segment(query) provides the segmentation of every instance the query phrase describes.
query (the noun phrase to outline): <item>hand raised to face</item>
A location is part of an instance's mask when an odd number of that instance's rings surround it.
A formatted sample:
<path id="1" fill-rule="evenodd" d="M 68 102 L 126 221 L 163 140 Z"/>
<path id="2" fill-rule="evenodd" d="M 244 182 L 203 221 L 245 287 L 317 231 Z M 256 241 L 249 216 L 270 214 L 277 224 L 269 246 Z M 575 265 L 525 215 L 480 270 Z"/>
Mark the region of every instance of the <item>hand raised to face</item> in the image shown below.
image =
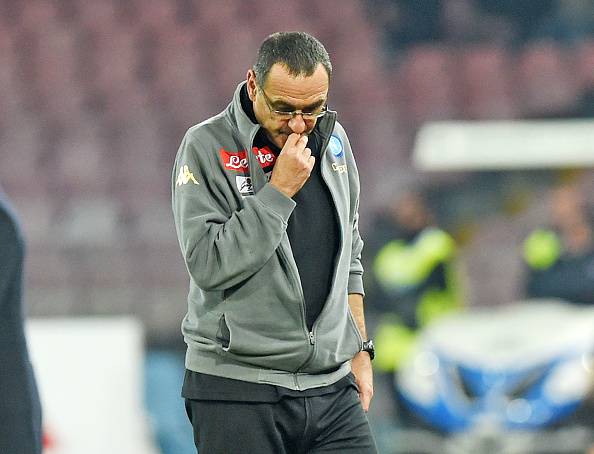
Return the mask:
<path id="1" fill-rule="evenodd" d="M 315 160 L 311 153 L 311 149 L 307 148 L 308 136 L 294 133 L 290 134 L 277 159 L 270 180 L 270 184 L 289 197 L 293 197 L 303 186 L 309 177 L 314 166 Z"/>

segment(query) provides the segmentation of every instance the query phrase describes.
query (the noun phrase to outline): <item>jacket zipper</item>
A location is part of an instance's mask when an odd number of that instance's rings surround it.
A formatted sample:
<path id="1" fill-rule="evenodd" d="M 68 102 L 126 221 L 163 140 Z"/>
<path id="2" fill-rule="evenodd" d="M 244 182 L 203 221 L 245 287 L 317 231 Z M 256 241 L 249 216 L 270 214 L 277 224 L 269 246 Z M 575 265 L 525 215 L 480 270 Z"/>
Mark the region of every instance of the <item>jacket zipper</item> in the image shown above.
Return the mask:
<path id="1" fill-rule="evenodd" d="M 292 275 L 295 287 L 299 295 L 301 303 L 302 326 L 309 342 L 312 347 L 315 345 L 315 337 L 313 331 L 309 331 L 307 325 L 305 297 L 304 296 L 303 291 L 298 273 L 291 264 L 281 242 L 278 248 L 279 254 L 286 264 Z M 258 187 L 254 177 L 253 169 L 251 164 L 254 162 L 252 154 L 250 152 L 253 145 L 253 141 L 259 129 L 257 127 L 250 136 L 250 141 L 249 139 L 250 146 L 246 148 L 247 152 L 248 160 L 250 171 L 250 175 L 254 184 L 254 192 L 257 192 Z M 304 364 L 305 364 L 310 360 L 313 355 L 314 350 L 312 350 L 309 354 L 307 359 Z M 257 168 L 256 172 L 261 169 L 259 166 L 254 166 Z"/>
<path id="2" fill-rule="evenodd" d="M 321 169 L 321 176 L 329 191 L 333 202 L 334 210 L 337 219 L 339 224 L 339 250 L 337 254 L 336 261 L 336 265 L 334 269 L 330 293 L 331 293 L 335 287 L 335 282 L 337 277 L 338 265 L 338 261 L 343 253 L 344 246 L 343 223 L 341 222 L 340 215 L 338 209 L 336 198 L 325 175 L 324 168 L 323 166 Z M 317 319 L 312 327 L 312 334 L 315 334 L 315 329 L 319 319 L 321 319 L 327 307 L 325 304 Z M 324 145 L 327 146 L 330 137 L 330 135 Z M 319 165 L 322 165 L 324 161 L 322 159 Z"/>
<path id="3" fill-rule="evenodd" d="M 313 331 L 309 331 L 307 325 L 305 297 L 304 296 L 303 291 L 298 273 L 291 264 L 281 242 L 278 248 L 279 254 L 286 264 L 292 275 L 295 287 L 299 295 L 301 303 L 302 322 L 302 326 L 311 346 L 315 346 L 315 337 Z M 259 129 L 258 127 L 250 136 L 250 147 L 246 148 L 248 157 L 248 161 L 250 169 L 250 176 L 252 176 L 252 181 L 256 183 L 252 169 L 251 163 L 254 163 L 250 152 L 253 145 L 253 141 Z M 313 355 L 313 348 L 305 362 L 306 363 L 309 361 Z M 257 189 L 256 184 L 254 184 L 254 193 Z M 255 167 L 259 170 L 259 166 Z"/>
<path id="4" fill-rule="evenodd" d="M 333 201 L 335 213 L 340 225 L 339 234 L 339 240 L 340 248 L 338 253 L 337 260 L 341 257 L 344 248 L 343 223 L 340 222 L 340 215 L 335 195 L 331 188 L 330 183 L 329 185 L 324 170 L 324 166 L 321 169 L 321 176 L 329 191 Z M 359 329 L 355 321 L 349 307 L 348 312 L 348 316 L 351 323 L 359 340 L 360 348 L 362 348 L 364 341 L 359 331 Z M 315 332 L 318 321 L 323 315 L 327 308 L 325 304 L 317 319 L 312 326 L 311 336 L 315 339 Z M 332 281 L 331 292 L 334 288 L 338 269 L 337 265 L 334 270 L 334 273 Z M 322 150 L 324 150 L 328 143 L 331 135 L 330 134 L 324 144 Z M 306 362 L 300 367 L 302 368 L 308 363 Z M 324 161 L 322 159 L 319 165 L 322 165 Z"/>
<path id="5" fill-rule="evenodd" d="M 300 278 L 298 274 L 295 270 L 288 258 L 286 253 L 281 243 L 278 248 L 279 253 L 284 262 L 286 263 L 287 267 L 290 271 L 294 286 L 299 294 L 301 305 L 302 324 L 303 330 L 307 337 L 311 345 L 314 345 L 315 341 L 313 333 L 309 331 L 307 325 L 306 320 L 306 309 L 305 300 L 302 287 L 301 288 Z"/>
<path id="6" fill-rule="evenodd" d="M 332 292 L 335 287 L 335 283 L 337 275 L 338 265 L 338 261 L 341 257 L 344 246 L 343 241 L 343 233 L 342 231 L 343 227 L 337 205 L 336 198 L 326 177 L 323 166 L 326 149 L 330 140 L 334 126 L 335 120 L 332 124 L 332 129 L 322 145 L 320 155 L 320 175 L 330 194 L 332 200 L 334 211 L 339 228 L 338 230 L 339 240 L 339 249 L 336 256 L 329 296 L 330 297 Z M 315 333 L 315 328 L 318 322 L 327 306 L 327 304 L 325 304 L 312 327 L 312 333 Z"/>
<path id="7" fill-rule="evenodd" d="M 340 217 L 337 206 L 335 197 L 324 175 L 323 167 L 320 168 L 322 179 L 327 187 L 332 199 L 336 217 L 339 225 L 339 241 L 340 247 L 336 259 L 338 260 L 342 254 L 343 246 L 343 242 L 342 225 L 340 221 Z M 315 333 L 317 324 L 323 313 L 326 309 L 327 305 L 325 303 L 318 317 L 314 322 L 311 330 L 308 334 L 310 344 L 314 347 L 306 360 L 299 367 L 295 372 L 297 373 L 302 369 L 310 362 L 314 355 L 315 349 Z M 322 166 L 326 147 L 327 147 L 331 137 L 334 126 L 336 120 L 334 119 L 330 128 L 330 132 L 322 144 L 320 150 L 320 166 Z M 337 273 L 338 263 L 336 261 L 334 269 L 332 283 L 328 297 L 330 296 L 334 288 Z M 305 301 L 303 297 L 304 315 L 305 318 Z M 307 330 L 306 319 L 304 321 Z"/>
<path id="8" fill-rule="evenodd" d="M 310 332 L 307 326 L 306 307 L 303 291 L 298 273 L 294 270 L 281 244 L 278 249 L 281 257 L 285 262 L 290 271 L 293 278 L 294 284 L 299 294 L 301 302 L 302 321 L 302 325 L 310 345 L 312 346 L 310 353 L 305 361 L 300 367 L 294 371 L 297 372 L 310 362 L 314 354 L 315 348 L 315 328 L 317 319 Z M 253 141 L 259 129 L 257 126 L 251 133 L 249 137 L 249 147 L 246 147 L 246 153 L 248 157 L 248 164 L 251 178 L 254 184 L 254 192 L 256 192 L 257 186 L 252 169 L 253 158 L 250 152 L 253 145 Z M 321 155 L 323 154 L 329 142 L 337 118 L 334 116 L 328 135 L 321 148 Z M 237 133 L 238 137 L 242 136 L 237 127 L 233 122 L 229 122 L 232 128 Z M 340 219 L 338 213 L 334 196 L 330 190 L 334 204 L 334 208 L 338 219 Z M 342 225 L 339 232 L 341 248 L 339 252 L 339 258 L 342 251 Z M 336 276 L 337 268 L 335 267 L 331 290 L 332 290 Z M 297 381 L 295 376 L 295 384 L 298 385 Z M 325 183 L 326 179 L 322 176 Z"/>

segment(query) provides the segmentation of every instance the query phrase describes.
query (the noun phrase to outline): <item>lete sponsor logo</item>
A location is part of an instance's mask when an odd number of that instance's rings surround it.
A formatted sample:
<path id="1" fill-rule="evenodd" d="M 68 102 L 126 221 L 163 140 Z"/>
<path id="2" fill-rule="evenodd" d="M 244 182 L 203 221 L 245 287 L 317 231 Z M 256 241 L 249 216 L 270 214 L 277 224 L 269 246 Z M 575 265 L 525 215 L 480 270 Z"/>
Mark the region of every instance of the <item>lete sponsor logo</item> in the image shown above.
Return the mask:
<path id="1" fill-rule="evenodd" d="M 253 147 L 252 151 L 256 156 L 260 164 L 263 169 L 273 166 L 276 160 L 276 156 L 268 146 L 266 146 L 260 149 L 257 147 Z"/>
<path id="2" fill-rule="evenodd" d="M 228 151 L 222 148 L 220 151 L 221 157 L 223 164 L 226 169 L 238 172 L 247 173 L 249 169 L 248 159 L 246 151 L 242 150 L 235 152 Z M 276 160 L 275 154 L 268 147 L 260 148 L 254 146 L 252 150 L 258 162 L 263 169 L 273 166 Z"/>
<path id="3" fill-rule="evenodd" d="M 247 172 L 249 167 L 247 157 L 245 150 L 236 152 L 226 151 L 223 147 L 220 151 L 221 157 L 225 168 L 229 170 L 240 172 Z"/>

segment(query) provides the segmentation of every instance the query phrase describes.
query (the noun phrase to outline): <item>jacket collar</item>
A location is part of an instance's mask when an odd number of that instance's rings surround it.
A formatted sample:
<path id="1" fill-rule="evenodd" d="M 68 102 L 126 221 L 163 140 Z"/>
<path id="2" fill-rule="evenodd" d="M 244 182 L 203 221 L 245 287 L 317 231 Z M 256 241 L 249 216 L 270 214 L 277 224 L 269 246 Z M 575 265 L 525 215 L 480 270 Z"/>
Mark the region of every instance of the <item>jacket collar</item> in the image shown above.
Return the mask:
<path id="1" fill-rule="evenodd" d="M 247 82 L 243 80 L 237 87 L 234 93 L 232 101 L 227 108 L 228 112 L 228 117 L 237 133 L 241 142 L 247 149 L 251 148 L 255 135 L 261 126 L 253 122 L 250 118 L 244 111 L 241 102 L 241 91 L 243 87 Z M 336 111 L 328 110 L 326 114 L 319 121 L 318 129 L 324 140 L 330 137 L 333 130 L 336 119 Z"/>
<path id="2" fill-rule="evenodd" d="M 254 123 L 244 111 L 241 104 L 241 93 L 242 87 L 248 82 L 244 81 L 237 85 L 233 98 L 227 109 L 228 113 L 228 117 L 237 134 L 239 139 L 246 149 L 250 149 L 256 134 L 260 127 L 258 123 Z"/>
<path id="3" fill-rule="evenodd" d="M 239 140 L 247 152 L 248 164 L 253 185 L 256 191 L 264 185 L 267 180 L 263 171 L 258 163 L 254 154 L 250 152 L 256 134 L 261 126 L 253 122 L 245 112 L 242 107 L 241 100 L 241 93 L 242 87 L 248 82 L 244 81 L 237 85 L 232 101 L 226 109 L 227 114 L 227 118 L 238 137 Z M 323 155 L 336 121 L 336 111 L 329 111 L 319 121 L 319 131 L 322 137 L 321 155 Z"/>

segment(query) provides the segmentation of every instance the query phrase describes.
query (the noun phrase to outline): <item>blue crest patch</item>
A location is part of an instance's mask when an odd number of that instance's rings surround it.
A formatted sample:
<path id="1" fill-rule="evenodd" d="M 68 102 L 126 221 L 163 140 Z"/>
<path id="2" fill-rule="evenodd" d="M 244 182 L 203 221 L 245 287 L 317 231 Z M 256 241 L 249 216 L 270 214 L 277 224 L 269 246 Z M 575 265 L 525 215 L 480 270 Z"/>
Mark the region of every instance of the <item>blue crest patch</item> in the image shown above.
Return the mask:
<path id="1" fill-rule="evenodd" d="M 328 147 L 332 153 L 335 157 L 341 157 L 345 154 L 344 153 L 343 145 L 341 141 L 337 136 L 333 135 L 332 135 L 329 141 Z"/>

